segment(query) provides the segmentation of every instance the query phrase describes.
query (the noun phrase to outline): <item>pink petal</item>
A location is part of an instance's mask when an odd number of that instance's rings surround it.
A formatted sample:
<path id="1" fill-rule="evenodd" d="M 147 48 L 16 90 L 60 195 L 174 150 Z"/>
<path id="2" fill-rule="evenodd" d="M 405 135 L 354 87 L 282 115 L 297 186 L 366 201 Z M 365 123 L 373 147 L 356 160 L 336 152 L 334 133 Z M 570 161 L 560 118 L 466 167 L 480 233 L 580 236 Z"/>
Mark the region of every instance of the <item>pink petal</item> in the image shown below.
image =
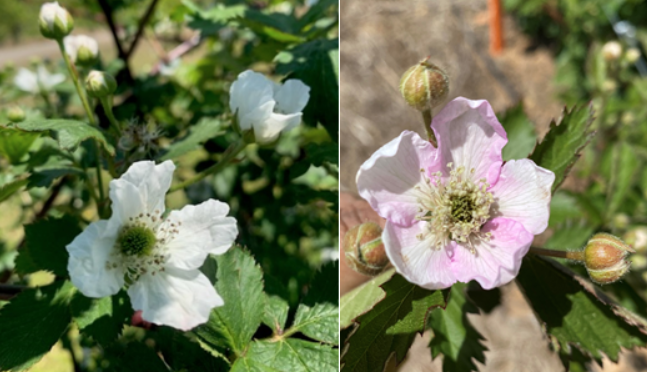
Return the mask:
<path id="1" fill-rule="evenodd" d="M 550 210 L 551 188 L 555 178 L 554 173 L 538 166 L 532 161 L 528 159 L 508 161 L 503 167 L 498 182 L 490 189 L 498 206 L 494 215 L 520 222 L 526 230 L 536 235 L 541 233 L 547 228 Z"/>
<path id="2" fill-rule="evenodd" d="M 401 227 L 387 220 L 385 228 L 382 236 L 386 252 L 396 271 L 402 275 L 410 282 L 429 289 L 440 289 L 449 287 L 457 281 L 451 270 L 451 261 L 447 249 L 436 250 L 432 248 L 430 241 L 420 241 L 416 236 L 422 232 L 426 222 L 417 222 L 408 227 Z"/>
<path id="3" fill-rule="evenodd" d="M 463 246 L 457 245 L 451 263 L 451 270 L 458 281 L 466 283 L 474 279 L 485 289 L 490 289 L 504 285 L 516 277 L 520 268 L 523 257 L 528 251 L 534 236 L 529 232 L 518 222 L 503 218 L 496 218 L 487 222 L 480 231 L 487 233 L 492 232 L 492 239 L 488 242 L 482 242 L 475 247 L 475 254 L 470 253 L 469 249 Z"/>
<path id="4" fill-rule="evenodd" d="M 356 180 L 359 193 L 380 216 L 400 225 L 407 226 L 413 224 L 415 215 L 418 213 L 417 192 L 414 187 L 425 180 L 419 169 L 425 169 L 427 173 L 439 170 L 439 164 L 436 160 L 436 150 L 429 142 L 424 140 L 416 133 L 409 131 L 404 131 L 401 135 L 378 149 L 360 168 Z"/>
<path id="5" fill-rule="evenodd" d="M 489 103 L 484 100 L 473 101 L 462 97 L 458 97 L 446 105 L 433 119 L 431 126 L 436 135 L 441 155 L 441 163 L 445 172 L 447 163 L 452 162 L 455 167 L 464 166 L 466 170 L 475 169 L 474 180 L 485 178 L 490 185 L 494 185 L 497 181 L 502 163 L 501 151 L 507 142 L 507 136 L 504 129 L 497 119 Z"/>

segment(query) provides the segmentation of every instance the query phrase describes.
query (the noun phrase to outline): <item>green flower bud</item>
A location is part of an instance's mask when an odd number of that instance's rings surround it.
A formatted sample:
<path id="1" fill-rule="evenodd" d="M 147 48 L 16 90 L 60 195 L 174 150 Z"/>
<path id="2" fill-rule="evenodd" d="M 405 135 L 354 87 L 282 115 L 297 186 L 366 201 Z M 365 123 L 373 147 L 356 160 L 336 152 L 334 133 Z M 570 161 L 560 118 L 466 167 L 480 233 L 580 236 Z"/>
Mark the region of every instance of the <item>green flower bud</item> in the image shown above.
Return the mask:
<path id="1" fill-rule="evenodd" d="M 66 52 L 74 63 L 83 66 L 92 66 L 97 62 L 99 54 L 99 47 L 96 40 L 86 35 L 71 35 L 64 38 L 63 40 Z"/>
<path id="2" fill-rule="evenodd" d="M 117 83 L 115 79 L 110 75 L 104 72 L 100 71 L 93 70 L 89 74 L 85 82 L 85 86 L 88 93 L 91 97 L 100 98 L 106 97 L 113 94 L 117 87 Z"/>
<path id="3" fill-rule="evenodd" d="M 584 250 L 584 263 L 591 279 L 598 284 L 609 284 L 621 279 L 623 275 L 627 273 L 630 267 L 630 262 L 625 258 L 631 253 L 635 252 L 631 247 L 618 238 L 612 235 L 604 233 L 597 233 L 588 242 Z"/>
<path id="4" fill-rule="evenodd" d="M 61 40 L 71 32 L 74 27 L 74 23 L 73 19 L 67 10 L 59 5 L 58 2 L 44 3 L 41 7 L 39 18 L 39 27 L 42 35 L 47 38 L 57 40 Z"/>
<path id="5" fill-rule="evenodd" d="M 420 111 L 426 111 L 435 107 L 445 99 L 449 92 L 449 79 L 447 74 L 439 67 L 429 62 L 429 57 L 408 69 L 403 75 L 400 82 L 400 91 L 403 97 L 408 104 Z"/>
<path id="6" fill-rule="evenodd" d="M 16 106 L 9 108 L 7 112 L 7 118 L 12 122 L 16 123 L 21 122 L 25 120 L 25 113 L 20 107 Z"/>
<path id="7" fill-rule="evenodd" d="M 375 276 L 381 273 L 389 265 L 389 260 L 385 252 L 381 238 L 382 230 L 379 225 L 373 222 L 366 222 L 351 229 L 345 234 L 343 242 L 343 248 L 347 263 L 354 270 L 364 275 L 371 276 Z"/>
<path id="8" fill-rule="evenodd" d="M 627 50 L 625 54 L 625 60 L 630 63 L 634 63 L 637 62 L 641 55 L 640 50 L 634 47 L 632 47 Z"/>

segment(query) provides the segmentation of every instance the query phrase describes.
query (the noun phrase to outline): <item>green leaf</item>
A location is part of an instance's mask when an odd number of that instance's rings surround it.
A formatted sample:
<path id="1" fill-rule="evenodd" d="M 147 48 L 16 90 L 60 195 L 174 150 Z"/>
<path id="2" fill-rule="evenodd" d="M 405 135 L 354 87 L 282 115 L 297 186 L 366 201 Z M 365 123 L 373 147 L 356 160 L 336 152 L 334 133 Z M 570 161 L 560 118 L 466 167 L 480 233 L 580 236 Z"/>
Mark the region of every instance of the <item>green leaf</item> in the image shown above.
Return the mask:
<path id="1" fill-rule="evenodd" d="M 73 174 L 80 177 L 85 177 L 85 173 L 81 169 L 70 167 L 63 167 L 61 168 L 52 168 L 35 171 L 29 176 L 29 182 L 28 187 L 50 187 L 54 180 L 60 177 Z"/>
<path id="2" fill-rule="evenodd" d="M 214 358 L 206 351 L 202 349 L 198 343 L 193 340 L 184 333 L 169 327 L 161 327 L 146 334 L 154 339 L 156 350 L 162 354 L 164 362 L 170 367 L 172 371 L 183 371 L 190 372 L 194 371 L 205 372 L 229 371 L 228 362 L 220 358 Z"/>
<path id="3" fill-rule="evenodd" d="M 70 150 L 75 148 L 83 141 L 91 138 L 99 141 L 110 155 L 115 155 L 115 149 L 106 139 L 101 131 L 95 127 L 81 121 L 62 119 L 54 119 L 50 120 L 28 120 L 17 124 L 16 126 L 24 131 L 33 132 L 39 132 L 52 131 L 56 132 L 59 146 L 63 149 Z"/>
<path id="4" fill-rule="evenodd" d="M 517 279 L 539 320 L 544 324 L 546 332 L 557 339 L 563 349 L 575 347 L 588 356 L 601 361 L 603 354 L 616 362 L 621 348 L 630 348 L 643 345 L 647 342 L 647 321 L 612 302 L 600 289 L 563 266 L 551 260 L 544 259 L 530 254 L 525 258 Z"/>
<path id="5" fill-rule="evenodd" d="M 318 303 L 328 302 L 339 306 L 339 261 L 337 260 L 325 263 L 315 275 L 308 288 L 308 292 L 302 302 L 307 305 L 312 306 Z"/>
<path id="6" fill-rule="evenodd" d="M 326 14 L 326 11 L 333 6 L 338 6 L 338 0 L 319 0 L 312 6 L 308 10 L 298 21 L 299 29 L 303 30 L 305 27 L 319 19 Z"/>
<path id="7" fill-rule="evenodd" d="M 352 325 L 355 319 L 361 315 L 369 311 L 385 297 L 385 293 L 380 286 L 392 278 L 396 270 L 392 269 L 383 273 L 371 280 L 356 288 L 342 296 L 340 302 L 340 329 L 344 329 Z"/>
<path id="8" fill-rule="evenodd" d="M 387 329 L 386 334 L 402 334 L 418 332 L 425 326 L 430 309 L 444 305 L 446 301 L 448 291 L 435 291 L 430 295 L 419 300 L 412 301 L 412 311 L 392 326 Z"/>
<path id="9" fill-rule="evenodd" d="M 536 143 L 536 136 L 533 124 L 524 112 L 522 102 L 509 109 L 501 116 L 500 121 L 507 134 L 508 142 L 502 151 L 502 156 L 504 161 L 515 159 L 519 159 L 526 158 L 532 151 Z"/>
<path id="10" fill-rule="evenodd" d="M 41 220 L 29 225 L 25 225 L 25 231 L 26 249 L 20 249 L 19 256 L 26 254 L 30 256 L 32 262 L 37 266 L 38 270 L 46 270 L 63 277 L 68 276 L 67 267 L 69 255 L 65 247 L 72 242 L 75 237 L 81 233 L 77 220 L 68 214 L 60 219 L 53 219 Z M 34 272 L 33 268 L 27 267 L 23 267 L 17 264 L 16 269 L 19 273 L 24 274 Z"/>
<path id="11" fill-rule="evenodd" d="M 298 372 L 329 372 L 338 371 L 339 361 L 338 349 L 334 349 L 328 345 L 315 343 L 297 339 L 287 338 L 289 339 L 281 339 L 275 342 L 267 341 L 256 341 L 252 343 L 250 348 L 243 358 L 238 358 L 232 367 L 231 372 L 277 372 L 281 371 Z"/>
<path id="12" fill-rule="evenodd" d="M 612 172 L 607 193 L 607 203 L 606 214 L 607 218 L 612 217 L 618 209 L 624 200 L 630 190 L 639 167 L 639 162 L 635 151 L 630 144 L 623 142 L 614 143 L 612 157 L 613 161 Z"/>
<path id="13" fill-rule="evenodd" d="M 554 193 L 551 200 L 550 207 L 549 227 L 554 227 L 559 225 L 582 217 L 582 212 L 578 204 L 577 198 L 576 198 L 564 191 L 561 190 Z"/>
<path id="14" fill-rule="evenodd" d="M 45 287 L 28 289 L 22 292 L 0 310 L 0 364 L 0 370 L 6 370 L 21 371 L 29 368 L 48 352 L 68 328 L 71 319 L 69 304 L 75 292 L 74 286 L 69 281 L 59 281 Z"/>
<path id="15" fill-rule="evenodd" d="M 233 247 L 226 254 L 208 258 L 217 262 L 217 268 L 215 288 L 224 301 L 224 306 L 213 308 L 208 322 L 198 327 L 193 331 L 201 341 L 202 347 L 223 348 L 231 348 L 237 355 L 241 355 L 261 323 L 264 304 L 262 274 L 261 270 L 249 253 L 238 247 Z"/>
<path id="16" fill-rule="evenodd" d="M 304 41 L 303 37 L 299 35 L 299 25 L 296 19 L 291 15 L 276 13 L 267 14 L 253 9 L 247 9 L 243 17 L 237 20 L 260 35 L 265 35 L 277 41 L 284 43 L 299 43 Z"/>
<path id="17" fill-rule="evenodd" d="M 278 54 L 275 58 L 277 74 L 287 75 L 288 79 L 292 78 L 301 80 L 311 88 L 309 101 L 303 113 L 303 121 L 311 126 L 316 127 L 317 123 L 321 123 L 327 130 L 331 138 L 338 139 L 338 123 L 339 115 L 338 111 L 339 95 L 338 89 L 339 73 L 338 59 L 339 53 L 339 39 L 332 40 L 316 40 L 302 44 Z"/>
<path id="18" fill-rule="evenodd" d="M 592 107 L 581 106 L 583 107 L 575 107 L 569 111 L 566 107 L 564 110 L 562 119 L 558 125 L 554 120 L 551 124 L 549 131 L 544 138 L 536 147 L 530 158 L 538 165 L 554 172 L 556 177 L 552 189 L 553 193 L 559 187 L 572 167 L 579 157 L 582 150 L 591 139 L 595 133 L 590 128 L 593 121 L 593 111 Z"/>
<path id="19" fill-rule="evenodd" d="M 80 293 L 76 294 L 71 304 L 71 307 L 73 319 L 82 333 L 93 338 L 102 345 L 109 345 L 120 336 L 123 329 L 124 324 L 130 324 L 130 319 L 133 313 L 129 298 L 125 291 L 121 291 L 117 295 L 98 299 L 92 299 L 84 296 Z"/>
<path id="20" fill-rule="evenodd" d="M 4 156 L 9 160 L 11 164 L 18 164 L 23 157 L 27 154 L 32 144 L 40 135 L 36 133 L 29 133 L 16 129 L 4 127 L 0 127 L 0 154 Z"/>
<path id="21" fill-rule="evenodd" d="M 311 165 L 322 166 L 324 163 L 339 164 L 339 146 L 335 143 L 325 143 L 323 144 L 309 144 L 305 146 L 306 157 L 292 166 L 290 170 L 290 178 L 294 179 L 302 175 L 309 169 Z"/>
<path id="22" fill-rule="evenodd" d="M 18 179 L 5 184 L 0 187 L 0 203 L 6 200 L 21 189 L 23 187 L 29 183 L 28 179 Z"/>
<path id="23" fill-rule="evenodd" d="M 438 296 L 439 291 L 430 291 L 410 283 L 400 275 L 395 275 L 389 280 L 381 286 L 386 294 L 383 300 L 376 304 L 372 310 L 357 318 L 357 329 L 345 340 L 344 353 L 341 360 L 343 370 L 356 372 L 369 371 L 382 371 L 388 359 L 395 353 L 396 363 L 402 361 L 414 339 L 416 332 L 424 330 L 424 321 L 419 323 L 419 329 L 414 330 L 410 333 L 388 334 L 387 330 L 414 310 L 413 302 L 432 296 L 438 300 L 433 306 L 445 306 L 442 296 Z"/>
<path id="24" fill-rule="evenodd" d="M 292 331 L 298 331 L 315 340 L 331 344 L 337 345 L 339 341 L 339 310 L 337 306 L 329 303 L 315 305 L 313 308 L 300 303 L 296 313 L 294 323 L 291 328 Z"/>
<path id="25" fill-rule="evenodd" d="M 595 227 L 585 223 L 578 223 L 570 221 L 573 223 L 568 223 L 554 231 L 553 235 L 548 239 L 544 245 L 545 248 L 565 251 L 570 250 L 574 250 L 582 248 L 593 234 L 596 228 Z"/>
<path id="26" fill-rule="evenodd" d="M 446 309 L 439 308 L 433 309 L 429 317 L 429 327 L 433 330 L 434 335 L 429 344 L 434 360 L 438 355 L 443 354 L 443 371 L 461 372 L 466 371 L 476 371 L 477 368 L 472 359 L 485 363 L 484 351 L 487 350 L 480 341 L 484 339 L 480 334 L 471 324 L 467 317 L 467 313 L 478 314 L 478 308 L 468 301 L 465 294 L 466 283 L 456 283 L 452 287 Z"/>
<path id="27" fill-rule="evenodd" d="M 104 358 L 107 359 L 111 370 L 125 372 L 165 372 L 169 370 L 154 349 L 148 346 L 143 342 L 130 342 L 128 343 L 115 343 L 109 347 L 104 349 Z"/>
<path id="28" fill-rule="evenodd" d="M 200 145 L 210 139 L 221 135 L 225 133 L 222 123 L 219 119 L 204 119 L 192 127 L 187 135 L 181 139 L 176 141 L 168 148 L 168 152 L 161 157 L 161 160 L 175 159 L 193 150 L 198 149 Z"/>
<path id="29" fill-rule="evenodd" d="M 285 324 L 287 319 L 289 308 L 289 304 L 279 296 L 276 296 L 264 294 L 265 301 L 264 312 L 262 318 L 262 322 L 271 328 L 275 334 L 282 334 L 285 329 Z"/>

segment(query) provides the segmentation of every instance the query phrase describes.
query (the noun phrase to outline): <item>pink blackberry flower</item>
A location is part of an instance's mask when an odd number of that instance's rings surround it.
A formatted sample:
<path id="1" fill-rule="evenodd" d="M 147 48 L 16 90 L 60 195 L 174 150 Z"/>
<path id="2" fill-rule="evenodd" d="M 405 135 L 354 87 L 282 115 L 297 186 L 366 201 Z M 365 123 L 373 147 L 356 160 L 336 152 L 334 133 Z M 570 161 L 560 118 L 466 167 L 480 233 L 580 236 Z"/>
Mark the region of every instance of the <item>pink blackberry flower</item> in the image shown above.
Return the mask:
<path id="1" fill-rule="evenodd" d="M 544 231 L 547 227 L 554 174 L 527 159 L 509 161 L 503 164 L 501 152 L 507 141 L 506 133 L 486 100 L 473 101 L 460 97 L 448 104 L 433 120 L 431 126 L 438 141 L 438 149 L 414 132 L 406 131 L 376 151 L 361 167 L 357 175 L 357 184 L 360 195 L 387 221 L 382 237 L 388 257 L 398 272 L 411 282 L 429 289 L 447 288 L 457 281 L 464 282 L 475 280 L 486 290 L 508 283 L 518 274 L 523 256 L 527 253 L 534 236 Z"/>

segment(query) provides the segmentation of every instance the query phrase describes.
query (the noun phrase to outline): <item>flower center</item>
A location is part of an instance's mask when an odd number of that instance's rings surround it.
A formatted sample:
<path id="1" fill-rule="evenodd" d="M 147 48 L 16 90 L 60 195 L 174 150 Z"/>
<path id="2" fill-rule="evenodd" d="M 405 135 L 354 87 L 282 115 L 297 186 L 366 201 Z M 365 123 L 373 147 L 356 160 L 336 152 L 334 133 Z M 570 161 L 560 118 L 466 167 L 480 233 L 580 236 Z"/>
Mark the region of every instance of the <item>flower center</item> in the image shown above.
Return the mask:
<path id="1" fill-rule="evenodd" d="M 418 193 L 419 214 L 416 219 L 427 222 L 423 232 L 417 236 L 420 241 L 428 241 L 434 249 L 440 249 L 444 247 L 451 241 L 466 245 L 475 254 L 474 243 L 479 240 L 490 240 L 491 233 L 481 233 L 480 230 L 490 217 L 490 207 L 493 202 L 493 194 L 487 191 L 489 185 L 485 179 L 481 179 L 475 182 L 472 175 L 476 172 L 472 167 L 468 173 L 463 166 L 453 169 L 453 163 L 448 163 L 447 166 L 450 170 L 449 178 L 443 183 L 441 172 L 437 172 L 432 175 L 433 180 L 424 176 L 425 182 L 415 186 Z M 419 170 L 424 174 L 424 169 Z"/>
<path id="2" fill-rule="evenodd" d="M 149 256 L 156 244 L 156 238 L 154 232 L 146 226 L 134 225 L 136 226 L 128 226 L 123 229 L 118 237 L 117 242 L 122 253 L 129 256 Z"/>
<path id="3" fill-rule="evenodd" d="M 461 222 L 471 222 L 473 219 L 472 212 L 475 208 L 475 204 L 471 197 L 467 195 L 463 196 L 454 196 L 450 197 L 451 203 L 451 214 L 454 219 Z"/>

